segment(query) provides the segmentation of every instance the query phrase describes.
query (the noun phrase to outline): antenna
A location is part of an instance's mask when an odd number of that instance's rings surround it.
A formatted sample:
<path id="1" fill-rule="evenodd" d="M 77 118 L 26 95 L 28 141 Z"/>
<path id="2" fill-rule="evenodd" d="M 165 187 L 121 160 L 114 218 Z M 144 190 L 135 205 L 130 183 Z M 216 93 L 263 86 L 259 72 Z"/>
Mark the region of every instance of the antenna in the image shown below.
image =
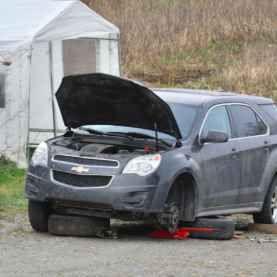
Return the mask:
<path id="1" fill-rule="evenodd" d="M 229 68 L 225 82 L 221 91 L 220 89 L 219 92 L 225 92 L 225 89 L 226 83 L 228 79 L 230 71 L 230 68 Z"/>
<path id="2" fill-rule="evenodd" d="M 159 148 L 158 143 L 158 138 L 157 129 L 157 125 L 158 124 L 154 123 L 154 126 L 156 138 L 156 151 L 157 153 Z"/>

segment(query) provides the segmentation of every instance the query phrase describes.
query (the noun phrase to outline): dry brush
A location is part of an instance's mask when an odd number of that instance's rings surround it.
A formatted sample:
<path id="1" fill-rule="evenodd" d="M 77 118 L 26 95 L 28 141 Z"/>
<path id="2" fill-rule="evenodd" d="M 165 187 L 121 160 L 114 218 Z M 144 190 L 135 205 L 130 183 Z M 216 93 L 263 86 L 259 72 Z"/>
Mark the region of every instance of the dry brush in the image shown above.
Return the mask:
<path id="1" fill-rule="evenodd" d="M 276 40 L 277 36 L 277 1 L 273 0 L 126 0 L 83 0 L 86 4 L 102 16 L 117 26 L 121 31 L 123 75 L 156 85 L 179 86 L 197 88 L 218 89 L 223 83 L 229 71 L 229 79 L 226 89 L 241 93 L 264 95 L 272 97 L 277 100 L 275 96 L 277 92 L 277 72 L 276 68 L 277 56 Z"/>

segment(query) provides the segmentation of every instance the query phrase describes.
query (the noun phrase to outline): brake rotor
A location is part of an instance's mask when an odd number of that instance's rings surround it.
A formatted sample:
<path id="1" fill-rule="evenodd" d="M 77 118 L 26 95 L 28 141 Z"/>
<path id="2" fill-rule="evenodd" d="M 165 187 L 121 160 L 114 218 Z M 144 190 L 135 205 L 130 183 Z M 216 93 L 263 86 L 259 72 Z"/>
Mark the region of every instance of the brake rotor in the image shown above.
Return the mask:
<path id="1" fill-rule="evenodd" d="M 166 210 L 166 213 L 168 213 L 172 214 L 171 221 L 171 225 L 164 226 L 164 230 L 169 234 L 173 234 L 174 233 L 176 229 L 178 224 L 179 212 L 178 207 L 176 205 L 172 205 L 171 207 Z"/>

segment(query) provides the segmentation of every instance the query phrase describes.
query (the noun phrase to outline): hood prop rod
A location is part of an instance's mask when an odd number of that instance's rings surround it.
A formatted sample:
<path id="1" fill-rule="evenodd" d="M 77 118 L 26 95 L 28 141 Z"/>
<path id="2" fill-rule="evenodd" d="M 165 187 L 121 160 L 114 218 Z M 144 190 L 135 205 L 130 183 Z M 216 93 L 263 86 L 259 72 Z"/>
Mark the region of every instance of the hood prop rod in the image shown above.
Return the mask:
<path id="1" fill-rule="evenodd" d="M 159 149 L 158 140 L 157 128 L 157 124 L 155 123 L 154 123 L 155 134 L 156 138 L 156 151 L 157 153 Z"/>
<path id="2" fill-rule="evenodd" d="M 71 127 L 69 126 L 68 128 L 69 136 L 72 136 L 73 134 Z"/>

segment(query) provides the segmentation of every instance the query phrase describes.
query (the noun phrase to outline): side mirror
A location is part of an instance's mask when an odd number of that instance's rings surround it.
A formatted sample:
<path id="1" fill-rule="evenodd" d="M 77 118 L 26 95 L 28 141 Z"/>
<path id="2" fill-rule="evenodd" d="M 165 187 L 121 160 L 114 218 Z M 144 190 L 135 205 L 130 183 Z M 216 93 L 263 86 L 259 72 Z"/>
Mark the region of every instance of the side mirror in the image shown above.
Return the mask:
<path id="1" fill-rule="evenodd" d="M 228 137 L 227 133 L 226 133 L 222 131 L 212 130 L 210 131 L 209 131 L 206 137 L 202 137 L 201 136 L 200 141 L 202 144 L 207 143 L 221 143 L 226 142 L 228 141 Z"/>

